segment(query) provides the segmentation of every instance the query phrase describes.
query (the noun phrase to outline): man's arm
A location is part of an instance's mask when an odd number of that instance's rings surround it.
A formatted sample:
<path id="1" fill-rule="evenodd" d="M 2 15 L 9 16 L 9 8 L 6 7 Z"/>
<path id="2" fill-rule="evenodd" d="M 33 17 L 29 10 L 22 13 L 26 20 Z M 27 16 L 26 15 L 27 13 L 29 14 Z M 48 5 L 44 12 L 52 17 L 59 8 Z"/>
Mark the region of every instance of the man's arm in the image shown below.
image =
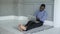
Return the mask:
<path id="1" fill-rule="evenodd" d="M 44 14 L 40 19 L 42 21 L 46 20 L 47 18 L 47 13 L 45 11 Z"/>

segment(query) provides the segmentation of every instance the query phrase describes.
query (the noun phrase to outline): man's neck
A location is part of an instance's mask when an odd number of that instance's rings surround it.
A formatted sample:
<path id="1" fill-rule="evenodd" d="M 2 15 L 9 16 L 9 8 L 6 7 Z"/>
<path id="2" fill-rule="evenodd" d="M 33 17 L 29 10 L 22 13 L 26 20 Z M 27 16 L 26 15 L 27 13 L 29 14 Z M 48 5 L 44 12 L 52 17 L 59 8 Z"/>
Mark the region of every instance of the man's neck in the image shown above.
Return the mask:
<path id="1" fill-rule="evenodd" d="M 40 12 L 43 12 L 45 10 L 40 10 Z"/>

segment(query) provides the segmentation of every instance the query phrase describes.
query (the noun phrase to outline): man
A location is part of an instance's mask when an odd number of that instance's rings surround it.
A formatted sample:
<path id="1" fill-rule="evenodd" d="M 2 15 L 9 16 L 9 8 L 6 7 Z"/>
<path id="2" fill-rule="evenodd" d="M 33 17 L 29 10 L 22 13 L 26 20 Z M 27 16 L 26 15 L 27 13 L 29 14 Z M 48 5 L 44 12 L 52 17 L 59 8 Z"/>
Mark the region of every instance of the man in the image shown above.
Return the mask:
<path id="1" fill-rule="evenodd" d="M 18 26 L 20 31 L 27 31 L 34 28 L 42 26 L 44 22 L 47 18 L 47 14 L 45 10 L 44 11 L 45 7 L 45 4 L 41 4 L 40 9 L 39 7 L 39 11 L 38 9 L 34 15 L 36 17 L 36 21 L 28 21 L 28 23 L 24 26 L 20 24 L 19 26 Z"/>

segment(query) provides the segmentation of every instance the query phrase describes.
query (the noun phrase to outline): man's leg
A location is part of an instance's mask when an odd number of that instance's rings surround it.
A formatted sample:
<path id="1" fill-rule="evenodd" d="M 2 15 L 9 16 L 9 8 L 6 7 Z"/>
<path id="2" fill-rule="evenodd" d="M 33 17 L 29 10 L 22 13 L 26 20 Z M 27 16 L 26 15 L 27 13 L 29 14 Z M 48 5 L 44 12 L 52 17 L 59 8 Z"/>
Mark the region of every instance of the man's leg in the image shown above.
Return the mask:
<path id="1" fill-rule="evenodd" d="M 24 26 L 29 26 L 35 23 L 33 22 L 35 21 L 28 21 L 28 23 Z"/>
<path id="2" fill-rule="evenodd" d="M 42 26 L 43 24 L 43 22 L 41 20 L 40 23 L 38 23 L 32 22 L 29 26 L 29 23 L 27 27 L 26 27 L 22 25 L 21 24 L 21 28 L 25 31 L 38 27 Z"/>
<path id="3" fill-rule="evenodd" d="M 27 30 L 27 27 L 33 26 L 32 25 L 36 22 L 30 21 L 24 26 L 20 24 L 19 26 L 19 30 L 22 31 Z"/>
<path id="4" fill-rule="evenodd" d="M 35 23 L 34 21 L 34 24 L 27 27 L 26 31 L 34 28 L 39 27 L 43 25 L 43 22 L 41 20 L 40 23 Z"/>

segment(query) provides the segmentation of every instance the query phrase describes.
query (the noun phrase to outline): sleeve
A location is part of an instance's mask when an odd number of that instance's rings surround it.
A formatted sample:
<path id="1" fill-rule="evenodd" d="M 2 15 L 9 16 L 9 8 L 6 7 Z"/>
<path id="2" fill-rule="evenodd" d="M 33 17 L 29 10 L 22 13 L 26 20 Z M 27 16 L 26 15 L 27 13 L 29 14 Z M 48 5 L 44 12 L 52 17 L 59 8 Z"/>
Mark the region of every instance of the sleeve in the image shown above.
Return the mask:
<path id="1" fill-rule="evenodd" d="M 40 19 L 42 21 L 43 21 L 47 19 L 47 13 L 45 11 L 43 15 Z"/>

